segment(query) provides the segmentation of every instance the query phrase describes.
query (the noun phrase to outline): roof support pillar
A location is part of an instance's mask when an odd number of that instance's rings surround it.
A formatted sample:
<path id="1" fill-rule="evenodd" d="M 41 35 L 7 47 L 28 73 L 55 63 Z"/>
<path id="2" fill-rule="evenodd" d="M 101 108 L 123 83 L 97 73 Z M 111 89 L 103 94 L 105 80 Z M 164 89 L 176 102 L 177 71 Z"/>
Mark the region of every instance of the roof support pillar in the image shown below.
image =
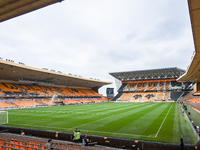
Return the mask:
<path id="1" fill-rule="evenodd" d="M 196 91 L 199 91 L 200 89 L 200 82 L 197 82 L 196 85 Z"/>

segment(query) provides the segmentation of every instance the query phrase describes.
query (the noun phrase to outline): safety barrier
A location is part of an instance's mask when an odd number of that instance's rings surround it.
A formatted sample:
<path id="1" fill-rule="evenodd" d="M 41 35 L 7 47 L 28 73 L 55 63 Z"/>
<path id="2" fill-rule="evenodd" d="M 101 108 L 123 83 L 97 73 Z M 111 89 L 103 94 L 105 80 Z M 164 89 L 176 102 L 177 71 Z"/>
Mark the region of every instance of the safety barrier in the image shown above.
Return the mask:
<path id="1" fill-rule="evenodd" d="M 92 140 L 91 141 L 97 142 L 97 145 L 101 145 L 109 147 L 117 148 L 134 149 L 141 148 L 139 149 L 148 150 L 152 150 L 150 149 L 157 150 L 175 150 L 179 149 L 179 145 L 181 144 L 160 143 L 156 142 L 150 142 L 134 140 L 119 139 L 106 137 L 98 136 L 94 136 L 88 135 L 88 138 Z M 21 132 L 21 130 L 31 137 L 38 137 L 49 138 L 54 139 L 58 141 L 72 141 L 72 133 L 57 132 L 52 131 L 40 130 L 23 128 L 11 127 L 4 126 L 0 126 L 0 131 L 2 130 L 6 130 L 10 133 L 20 134 Z M 68 143 L 68 145 L 63 144 L 63 146 L 60 145 L 62 144 L 57 143 L 58 149 L 63 147 L 64 146 L 72 147 L 74 150 L 77 149 L 86 149 L 80 145 L 82 144 L 76 145 L 77 144 L 72 142 L 70 143 Z M 188 150 L 195 150 L 195 145 L 185 145 L 185 148 Z M 41 140 L 39 144 L 41 144 L 42 141 Z M 89 149 L 89 147 L 85 148 L 88 149 Z M 95 149 L 98 149 L 96 146 Z M 36 144 L 38 143 L 33 143 Z"/>

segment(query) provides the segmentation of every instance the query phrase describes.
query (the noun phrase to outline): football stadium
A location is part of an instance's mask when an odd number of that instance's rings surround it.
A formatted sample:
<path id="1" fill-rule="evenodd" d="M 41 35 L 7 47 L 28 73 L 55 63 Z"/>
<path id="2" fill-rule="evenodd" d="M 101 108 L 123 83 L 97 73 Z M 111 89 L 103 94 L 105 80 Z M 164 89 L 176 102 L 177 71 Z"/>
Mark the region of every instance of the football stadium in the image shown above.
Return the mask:
<path id="1" fill-rule="evenodd" d="M 186 70 L 177 67 L 165 68 L 116 72 L 108 73 L 115 79 L 117 92 L 118 93 L 114 94 L 114 88 L 107 88 L 107 96 L 99 95 L 99 89 L 104 86 L 112 84 L 112 82 L 78 76 L 44 68 L 41 69 L 26 65 L 20 62 L 16 63 L 9 59 L 4 59 L 0 57 L 0 150 L 40 150 L 45 149 L 68 150 L 95 149 L 95 150 L 106 149 L 165 150 L 185 149 L 190 150 L 200 149 L 199 135 L 200 117 L 200 67 L 199 63 L 200 57 L 199 37 L 200 31 L 199 27 L 200 25 L 200 0 L 188 0 L 189 11 L 190 15 L 195 48 L 195 52 L 189 66 Z M 62 0 L 36 0 L 32 1 L 16 0 L 0 0 L 0 23 L 32 11 L 54 4 L 62 2 Z"/>

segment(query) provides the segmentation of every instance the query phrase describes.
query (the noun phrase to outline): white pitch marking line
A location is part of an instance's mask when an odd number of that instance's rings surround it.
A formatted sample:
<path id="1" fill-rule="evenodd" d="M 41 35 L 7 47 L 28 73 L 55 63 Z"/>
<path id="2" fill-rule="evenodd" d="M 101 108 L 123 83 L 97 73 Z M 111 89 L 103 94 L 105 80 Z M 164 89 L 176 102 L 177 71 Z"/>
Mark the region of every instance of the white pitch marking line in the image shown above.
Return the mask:
<path id="1" fill-rule="evenodd" d="M 164 123 L 170 111 L 172 106 L 174 105 L 172 104 L 170 108 L 163 121 L 158 131 L 155 136 L 155 138 L 156 138 L 158 134 Z"/>
<path id="2" fill-rule="evenodd" d="M 69 129 L 71 129 L 76 128 L 82 126 L 92 123 L 102 120 L 115 116 L 117 116 L 115 115 L 117 114 L 113 115 L 100 119 L 90 122 L 84 124 L 78 125 L 80 126 L 76 126 L 74 127 Z M 138 107 L 136 106 L 130 106 L 133 107 Z"/>

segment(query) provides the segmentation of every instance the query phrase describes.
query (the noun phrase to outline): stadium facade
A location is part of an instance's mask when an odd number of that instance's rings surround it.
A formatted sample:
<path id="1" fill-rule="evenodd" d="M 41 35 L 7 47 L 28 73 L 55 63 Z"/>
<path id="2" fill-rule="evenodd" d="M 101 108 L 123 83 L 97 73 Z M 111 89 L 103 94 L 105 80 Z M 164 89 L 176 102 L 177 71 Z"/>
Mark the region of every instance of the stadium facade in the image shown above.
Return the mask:
<path id="1" fill-rule="evenodd" d="M 119 101 L 138 102 L 142 102 L 163 101 L 172 101 L 170 100 L 176 101 L 180 99 L 181 97 L 185 97 L 187 95 L 192 91 L 193 91 L 193 86 L 196 84 L 193 82 L 178 82 L 175 80 L 185 73 L 185 70 L 175 67 L 173 68 L 164 68 L 160 69 L 142 70 L 135 71 L 119 72 L 114 72 L 109 74 L 114 77 L 117 81 L 121 83 L 121 87 L 120 85 L 118 89 L 118 93 L 113 99 L 113 101 Z"/>

